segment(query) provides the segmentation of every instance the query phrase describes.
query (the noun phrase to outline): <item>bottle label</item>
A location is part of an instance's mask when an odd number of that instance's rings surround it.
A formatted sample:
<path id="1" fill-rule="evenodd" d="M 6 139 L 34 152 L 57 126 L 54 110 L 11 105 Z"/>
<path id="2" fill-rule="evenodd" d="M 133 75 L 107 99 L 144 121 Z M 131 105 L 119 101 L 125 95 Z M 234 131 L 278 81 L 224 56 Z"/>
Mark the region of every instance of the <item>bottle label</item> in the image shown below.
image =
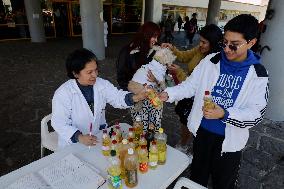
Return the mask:
<path id="1" fill-rule="evenodd" d="M 120 188 L 122 186 L 122 182 L 120 176 L 116 176 L 108 175 L 108 180 L 109 186 L 110 184 L 113 188 L 117 189 L 115 188 Z"/>
<path id="2" fill-rule="evenodd" d="M 136 169 L 134 170 L 126 170 L 126 178 L 129 184 L 136 184 L 138 182 L 137 175 L 137 170 Z"/>
<path id="3" fill-rule="evenodd" d="M 102 150 L 104 151 L 108 151 L 109 150 L 109 146 L 102 146 Z"/>

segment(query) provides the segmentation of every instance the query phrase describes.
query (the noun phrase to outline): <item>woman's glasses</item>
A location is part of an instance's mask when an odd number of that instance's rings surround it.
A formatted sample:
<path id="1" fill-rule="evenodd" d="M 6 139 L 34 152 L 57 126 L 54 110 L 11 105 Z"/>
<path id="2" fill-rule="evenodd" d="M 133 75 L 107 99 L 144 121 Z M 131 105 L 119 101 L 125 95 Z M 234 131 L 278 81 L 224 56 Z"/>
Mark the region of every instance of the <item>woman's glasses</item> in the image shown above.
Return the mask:
<path id="1" fill-rule="evenodd" d="M 250 42 L 248 41 L 244 43 L 239 45 L 230 44 L 223 42 L 221 42 L 219 43 L 220 47 L 224 49 L 228 46 L 229 49 L 233 51 L 236 51 L 244 45 Z"/>

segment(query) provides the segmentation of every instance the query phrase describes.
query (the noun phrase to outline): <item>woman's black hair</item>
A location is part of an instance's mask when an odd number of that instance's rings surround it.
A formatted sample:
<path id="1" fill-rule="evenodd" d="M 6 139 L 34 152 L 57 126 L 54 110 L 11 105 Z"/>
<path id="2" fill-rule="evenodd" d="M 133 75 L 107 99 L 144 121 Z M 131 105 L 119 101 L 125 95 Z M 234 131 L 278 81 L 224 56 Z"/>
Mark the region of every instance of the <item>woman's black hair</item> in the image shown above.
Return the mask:
<path id="1" fill-rule="evenodd" d="M 221 29 L 216 25 L 214 24 L 210 24 L 205 26 L 200 30 L 200 36 L 201 36 L 207 40 L 209 41 L 210 45 L 210 50 L 208 54 L 218 52 L 221 50 L 219 43 L 222 40 L 223 36 Z"/>
<path id="2" fill-rule="evenodd" d="M 75 79 L 74 73 L 78 74 L 80 71 L 84 69 L 86 64 L 92 61 L 95 61 L 97 64 L 97 58 L 95 54 L 89 50 L 84 48 L 80 49 L 78 49 L 69 54 L 66 60 L 66 64 L 65 62 L 67 72 L 67 76 L 72 79 Z"/>

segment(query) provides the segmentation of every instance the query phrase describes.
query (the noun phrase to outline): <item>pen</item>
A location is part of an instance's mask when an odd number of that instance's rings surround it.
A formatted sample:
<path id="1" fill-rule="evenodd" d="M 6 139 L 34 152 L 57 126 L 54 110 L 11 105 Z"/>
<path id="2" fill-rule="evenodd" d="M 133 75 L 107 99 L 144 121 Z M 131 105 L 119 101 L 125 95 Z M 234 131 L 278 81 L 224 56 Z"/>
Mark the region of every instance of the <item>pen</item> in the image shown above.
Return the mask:
<path id="1" fill-rule="evenodd" d="M 93 135 L 92 134 L 92 124 L 91 122 L 89 129 L 89 136 Z M 89 146 L 89 150 L 90 148 L 92 146 Z"/>

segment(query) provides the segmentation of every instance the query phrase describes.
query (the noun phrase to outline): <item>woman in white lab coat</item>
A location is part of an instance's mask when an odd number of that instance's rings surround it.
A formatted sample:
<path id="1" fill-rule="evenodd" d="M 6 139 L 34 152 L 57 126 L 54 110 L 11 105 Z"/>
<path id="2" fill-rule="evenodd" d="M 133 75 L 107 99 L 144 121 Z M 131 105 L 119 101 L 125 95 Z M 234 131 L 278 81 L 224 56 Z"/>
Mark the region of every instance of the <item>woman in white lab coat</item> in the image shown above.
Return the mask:
<path id="1" fill-rule="evenodd" d="M 66 60 L 66 64 L 67 74 L 70 79 L 60 86 L 56 91 L 52 100 L 52 115 L 51 122 L 52 126 L 59 135 L 58 145 L 60 149 L 67 145 L 78 142 L 90 146 L 97 144 L 97 139 L 94 135 L 99 132 L 101 126 L 106 125 L 105 114 L 105 110 L 106 102 L 116 108 L 127 108 L 133 105 L 133 103 L 145 99 L 145 91 L 141 91 L 141 93 L 135 95 L 125 91 L 119 90 L 108 81 L 98 77 L 97 59 L 94 53 L 86 49 L 79 49 L 71 53 Z"/>

